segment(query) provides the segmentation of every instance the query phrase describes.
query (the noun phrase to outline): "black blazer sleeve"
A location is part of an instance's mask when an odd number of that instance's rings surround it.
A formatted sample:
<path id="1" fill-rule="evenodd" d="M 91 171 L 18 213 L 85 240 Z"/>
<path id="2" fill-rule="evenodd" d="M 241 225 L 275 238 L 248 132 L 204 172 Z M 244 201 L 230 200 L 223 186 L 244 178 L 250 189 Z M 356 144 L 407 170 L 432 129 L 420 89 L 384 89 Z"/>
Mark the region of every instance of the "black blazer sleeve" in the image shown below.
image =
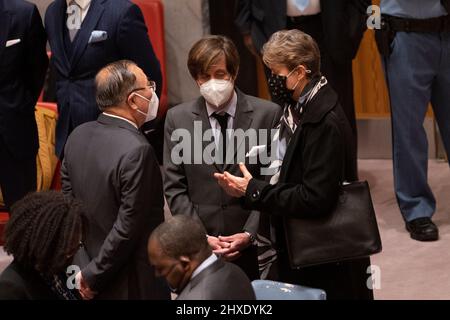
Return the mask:
<path id="1" fill-rule="evenodd" d="M 28 31 L 29 31 L 26 36 L 25 55 L 25 70 L 27 70 L 25 80 L 30 91 L 31 96 L 34 102 L 37 101 L 44 83 L 48 65 L 48 57 L 46 51 L 46 46 L 47 38 L 37 6 L 33 6 L 33 11 L 31 15 Z"/>
<path id="2" fill-rule="evenodd" d="M 72 196 L 73 196 L 72 191 L 72 187 L 71 182 L 69 177 L 66 163 L 65 159 L 63 159 L 61 167 L 61 179 L 62 191 L 65 195 Z"/>
<path id="3" fill-rule="evenodd" d="M 130 258 L 138 241 L 142 235 L 141 228 L 147 228 L 144 224 L 148 222 L 147 215 L 153 214 L 147 210 L 151 207 L 152 196 L 156 193 L 153 181 L 159 177 L 159 168 L 152 147 L 146 144 L 138 148 L 122 161 L 123 165 L 119 170 L 117 183 L 120 187 L 120 206 L 115 223 L 103 243 L 97 256 L 82 270 L 82 274 L 92 290 L 100 291 L 116 273 Z"/>
<path id="4" fill-rule="evenodd" d="M 344 153 L 343 155 L 344 146 L 340 131 L 336 123 L 326 122 L 311 130 L 306 138 L 307 142 L 302 152 L 295 152 L 294 155 L 301 158 L 303 172 L 302 177 L 295 178 L 299 182 L 279 183 L 271 186 L 268 182 L 252 179 L 248 185 L 245 197 L 245 205 L 268 213 L 300 218 L 311 217 L 328 213 L 337 200 L 339 192 L 339 184 L 341 179 Z M 294 158 L 291 162 L 300 162 Z M 296 148 L 301 147 L 297 144 Z"/>
<path id="5" fill-rule="evenodd" d="M 117 43 L 123 59 L 128 59 L 138 64 L 143 70 L 147 76 L 147 77 L 156 82 L 157 88 L 157 95 L 160 96 L 162 87 L 162 76 L 159 62 L 155 54 L 151 43 L 149 39 L 148 32 L 143 15 L 140 9 L 137 5 L 133 4 L 125 13 L 121 20 L 118 28 Z"/>

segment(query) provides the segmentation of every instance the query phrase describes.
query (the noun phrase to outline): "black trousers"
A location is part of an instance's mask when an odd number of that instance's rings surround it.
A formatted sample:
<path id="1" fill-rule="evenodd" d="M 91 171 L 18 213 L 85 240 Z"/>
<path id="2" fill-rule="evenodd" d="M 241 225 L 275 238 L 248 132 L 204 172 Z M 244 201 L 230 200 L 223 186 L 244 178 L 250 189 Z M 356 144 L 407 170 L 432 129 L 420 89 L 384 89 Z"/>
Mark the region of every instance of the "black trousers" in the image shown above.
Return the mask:
<path id="1" fill-rule="evenodd" d="M 255 280 L 260 278 L 258 261 L 257 248 L 256 246 L 250 246 L 243 250 L 241 256 L 237 259 L 232 262 L 241 268 L 246 274 L 251 281 Z"/>
<path id="2" fill-rule="evenodd" d="M 8 149 L 0 135 L 0 188 L 1 188 L 6 208 L 8 209 L 17 201 L 24 197 L 27 193 L 36 191 L 37 178 L 36 165 L 36 156 L 24 159 L 16 159 Z"/>
<path id="3" fill-rule="evenodd" d="M 327 78 L 328 82 L 338 95 L 340 103 L 348 120 L 353 133 L 353 141 L 349 142 L 353 145 L 355 150 L 354 154 L 357 155 L 357 131 L 353 91 L 352 60 L 337 62 L 332 59 L 328 49 L 326 48 L 321 15 L 317 14 L 312 16 L 307 16 L 293 23 L 288 17 L 287 22 L 287 29 L 297 29 L 310 35 L 317 43 L 319 47 L 321 56 L 321 73 Z M 347 168 L 351 168 L 352 172 L 345 174 L 349 177 L 358 177 L 357 170 L 357 161 L 352 158 L 351 163 Z M 266 67 L 266 76 L 270 75 L 270 70 Z M 275 99 L 274 102 L 279 103 Z"/>

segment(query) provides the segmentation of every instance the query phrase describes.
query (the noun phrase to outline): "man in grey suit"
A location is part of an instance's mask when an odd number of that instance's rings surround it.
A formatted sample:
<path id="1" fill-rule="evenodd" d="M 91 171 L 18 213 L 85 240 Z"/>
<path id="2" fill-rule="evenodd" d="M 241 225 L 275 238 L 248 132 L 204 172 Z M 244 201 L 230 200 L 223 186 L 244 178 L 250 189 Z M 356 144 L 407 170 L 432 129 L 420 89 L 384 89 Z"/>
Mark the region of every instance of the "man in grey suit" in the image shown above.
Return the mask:
<path id="1" fill-rule="evenodd" d="M 251 283 L 243 271 L 232 263 L 224 262 L 213 253 L 206 237 L 206 230 L 198 220 L 184 215 L 178 215 L 170 219 L 159 226 L 153 231 L 148 243 L 148 254 L 150 263 L 155 267 L 156 275 L 165 277 L 173 292 L 178 294 L 177 300 L 255 300 L 255 295 Z"/>
<path id="2" fill-rule="evenodd" d="M 259 278 L 256 248 L 253 244 L 259 225 L 259 212 L 242 209 L 238 200 L 229 196 L 219 188 L 213 176 L 215 172 L 231 171 L 240 174 L 238 162 L 242 161 L 248 163 L 251 159 L 243 157 L 255 144 L 264 145 L 267 153 L 270 148 L 270 132 L 278 123 L 281 113 L 280 107 L 274 103 L 246 95 L 233 86 L 239 69 L 239 57 L 235 45 L 228 38 L 221 36 L 208 36 L 196 42 L 189 52 L 188 67 L 191 75 L 198 85 L 202 96 L 193 101 L 176 106 L 167 112 L 165 128 L 164 165 L 165 173 L 164 186 L 166 198 L 173 215 L 184 214 L 201 220 L 208 234 L 208 241 L 215 253 L 220 254 L 226 261 L 232 261 L 241 267 L 251 280 Z M 250 139 L 244 139 L 236 142 L 233 135 L 240 133 L 262 133 L 264 130 L 267 134 L 266 138 L 257 138 L 254 144 L 249 143 Z M 259 157 L 250 166 L 250 171 L 260 177 L 261 162 Z"/>
<path id="3" fill-rule="evenodd" d="M 108 65 L 99 71 L 96 77 L 96 101 L 102 113 L 96 121 L 86 123 L 76 128 L 70 136 L 65 148 L 65 155 L 62 167 L 62 178 L 63 192 L 83 201 L 85 205 L 88 225 L 85 240 L 84 253 L 88 255 L 88 262 L 77 275 L 80 293 L 84 299 L 91 299 L 97 294 L 97 299 L 169 299 L 169 290 L 164 282 L 154 277 L 152 268 L 148 264 L 146 250 L 147 241 L 151 231 L 163 221 L 163 197 L 161 173 L 152 147 L 138 128 L 156 116 L 158 103 L 154 82 L 148 80 L 144 72 L 131 61 L 122 60 Z"/>

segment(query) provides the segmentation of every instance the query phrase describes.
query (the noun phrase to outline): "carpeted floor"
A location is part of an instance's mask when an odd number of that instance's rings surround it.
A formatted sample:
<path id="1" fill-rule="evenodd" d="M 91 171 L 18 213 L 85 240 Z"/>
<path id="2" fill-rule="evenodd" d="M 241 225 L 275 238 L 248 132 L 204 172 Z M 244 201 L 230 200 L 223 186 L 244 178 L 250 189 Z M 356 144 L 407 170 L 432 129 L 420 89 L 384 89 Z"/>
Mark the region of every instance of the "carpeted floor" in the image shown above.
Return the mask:
<path id="1" fill-rule="evenodd" d="M 429 182 L 437 201 L 437 210 L 433 219 L 440 229 L 440 240 L 436 242 L 420 242 L 410 239 L 409 234 L 404 227 L 404 223 L 397 205 L 393 189 L 392 160 L 359 160 L 360 179 L 367 179 L 370 185 L 383 243 L 383 252 L 372 257 L 372 264 L 379 266 L 381 289 L 374 290 L 376 299 L 450 299 L 450 171 L 447 163 L 433 160 L 429 161 Z"/>
<path id="2" fill-rule="evenodd" d="M 440 240 L 436 242 L 425 243 L 412 240 L 404 227 L 404 223 L 398 208 L 393 191 L 392 164 L 391 160 L 359 160 L 360 179 L 368 180 L 370 185 L 383 243 L 383 252 L 372 257 L 372 264 L 379 267 L 380 288 L 375 290 L 375 299 L 450 299 L 450 172 L 447 162 L 429 161 L 429 182 L 437 200 L 437 211 L 433 219 L 440 229 Z M 0 246 L 0 273 L 9 260 Z"/>

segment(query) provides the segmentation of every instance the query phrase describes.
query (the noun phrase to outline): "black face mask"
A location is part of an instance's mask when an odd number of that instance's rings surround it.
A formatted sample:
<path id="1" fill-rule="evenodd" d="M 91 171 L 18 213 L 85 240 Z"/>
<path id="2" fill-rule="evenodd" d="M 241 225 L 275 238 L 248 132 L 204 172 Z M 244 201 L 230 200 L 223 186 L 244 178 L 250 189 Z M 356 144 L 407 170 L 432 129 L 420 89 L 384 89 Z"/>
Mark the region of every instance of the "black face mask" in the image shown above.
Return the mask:
<path id="1" fill-rule="evenodd" d="M 278 103 L 284 104 L 282 105 L 295 103 L 292 98 L 293 90 L 287 88 L 286 85 L 287 76 L 278 75 L 271 73 L 268 79 L 268 84 L 270 93 L 274 101 Z"/>

